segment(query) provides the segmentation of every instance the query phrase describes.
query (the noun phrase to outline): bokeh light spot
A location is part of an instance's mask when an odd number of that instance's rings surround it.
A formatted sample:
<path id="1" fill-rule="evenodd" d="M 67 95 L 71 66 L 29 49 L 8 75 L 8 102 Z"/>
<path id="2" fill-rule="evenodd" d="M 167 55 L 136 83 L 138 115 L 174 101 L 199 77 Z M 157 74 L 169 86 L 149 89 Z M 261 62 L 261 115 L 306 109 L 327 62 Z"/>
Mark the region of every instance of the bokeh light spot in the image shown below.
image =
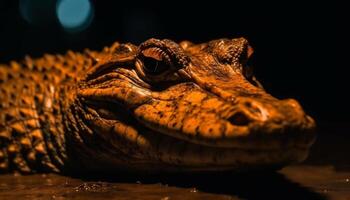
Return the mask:
<path id="1" fill-rule="evenodd" d="M 61 25 L 66 31 L 71 32 L 77 32 L 81 31 L 85 29 L 91 24 L 93 17 L 93 7 L 90 1 L 88 0 L 60 0 L 57 2 L 56 13 L 59 21 Z"/>
<path id="2" fill-rule="evenodd" d="M 28 23 L 32 25 L 39 26 L 46 26 L 55 23 L 56 19 L 55 13 L 56 1 L 54 0 L 19 0 L 19 11 L 23 19 Z"/>

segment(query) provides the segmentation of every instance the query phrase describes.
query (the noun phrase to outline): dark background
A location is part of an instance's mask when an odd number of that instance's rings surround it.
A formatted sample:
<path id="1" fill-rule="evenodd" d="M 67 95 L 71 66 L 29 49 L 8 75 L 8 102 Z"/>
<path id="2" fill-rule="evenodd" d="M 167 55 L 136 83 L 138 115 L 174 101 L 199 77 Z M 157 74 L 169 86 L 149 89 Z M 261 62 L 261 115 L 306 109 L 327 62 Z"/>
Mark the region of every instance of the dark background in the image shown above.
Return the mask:
<path id="1" fill-rule="evenodd" d="M 243 36 L 247 38 L 255 49 L 254 62 L 256 74 L 268 91 L 279 98 L 293 97 L 300 101 L 306 111 L 316 119 L 320 127 L 325 126 L 346 127 L 350 120 L 350 110 L 348 92 L 349 80 L 347 70 L 349 66 L 346 60 L 348 49 L 345 44 L 346 35 L 345 30 L 347 21 L 340 5 L 328 2 L 306 3 L 265 3 L 214 0 L 209 2 L 173 1 L 146 1 L 142 2 L 132 1 L 91 1 L 94 8 L 94 19 L 88 28 L 80 32 L 70 33 L 61 27 L 55 16 L 55 8 L 56 2 L 51 0 L 41 1 L 20 1 L 25 3 L 32 2 L 32 22 L 26 21 L 21 15 L 19 9 L 19 2 L 11 0 L 7 1 L 1 0 L 0 5 L 0 63 L 5 63 L 13 59 L 20 59 L 27 55 L 37 57 L 46 52 L 53 53 L 63 53 L 69 49 L 80 51 L 85 48 L 99 49 L 116 41 L 139 43 L 151 37 L 162 38 L 167 38 L 177 41 L 185 39 L 197 42 L 204 42 L 216 38 L 227 37 L 231 38 Z"/>
<path id="2" fill-rule="evenodd" d="M 331 165 L 337 170 L 350 171 L 349 146 L 350 137 L 349 72 L 348 56 L 349 48 L 347 43 L 349 20 L 345 15 L 349 11 L 347 6 L 321 0 L 314 2 L 307 1 L 301 2 L 262 2 L 222 0 L 192 0 L 183 1 L 165 0 L 161 1 L 99 0 L 91 0 L 94 7 L 94 17 L 90 26 L 80 32 L 70 33 L 60 26 L 55 13 L 56 0 L 0 0 L 0 63 L 6 63 L 13 59 L 21 59 L 26 55 L 38 57 L 45 53 L 63 53 L 69 49 L 79 51 L 85 48 L 100 49 L 104 46 L 110 45 L 113 41 L 130 42 L 137 44 L 151 37 L 171 39 L 177 41 L 185 39 L 197 42 L 203 42 L 217 38 L 226 37 L 232 38 L 244 36 L 248 39 L 255 50 L 253 61 L 256 68 L 256 75 L 270 93 L 279 98 L 293 97 L 300 101 L 307 113 L 314 117 L 318 125 L 318 138 L 306 163 L 310 164 Z M 222 177 L 215 177 L 217 181 L 210 181 L 206 174 L 200 183 L 207 185 L 210 192 L 226 191 L 250 199 L 322 199 L 299 184 L 294 183 L 279 175 L 268 176 L 258 178 L 253 175 L 236 180 L 227 178 L 231 184 L 223 184 Z M 331 178 L 329 185 L 336 185 L 329 189 L 313 177 L 322 176 L 323 172 L 307 173 L 302 169 L 295 172 L 298 176 L 317 182 L 317 189 L 325 193 L 330 191 L 348 194 L 339 174 L 331 176 L 327 170 L 324 174 L 327 180 Z M 19 10 L 20 2 L 29 7 L 31 20 L 24 19 Z M 51 187 L 41 185 L 34 188 L 39 188 L 41 197 L 48 190 L 50 197 L 54 197 Z M 199 182 L 186 176 L 187 181 L 183 182 L 183 177 L 176 177 L 177 183 Z M 64 190 L 59 189 L 60 193 L 70 188 L 65 177 L 65 184 L 56 184 L 57 186 L 64 185 Z M 28 190 L 33 192 L 33 185 Z M 24 187 L 21 181 L 20 188 Z M 135 191 L 134 186 L 131 191 Z"/>

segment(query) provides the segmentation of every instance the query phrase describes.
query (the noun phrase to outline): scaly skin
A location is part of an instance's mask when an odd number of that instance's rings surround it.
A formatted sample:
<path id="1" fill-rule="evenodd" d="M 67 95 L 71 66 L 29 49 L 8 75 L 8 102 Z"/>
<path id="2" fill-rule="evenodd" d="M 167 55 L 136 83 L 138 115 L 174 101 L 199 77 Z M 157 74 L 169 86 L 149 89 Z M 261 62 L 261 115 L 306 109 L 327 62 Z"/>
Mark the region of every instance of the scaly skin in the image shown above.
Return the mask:
<path id="1" fill-rule="evenodd" d="M 246 63 L 253 50 L 244 38 L 214 40 L 200 45 L 185 41 L 178 44 L 169 40 L 150 39 L 138 46 L 116 43 L 100 52 L 86 50 L 83 54 L 70 52 L 65 55 L 47 55 L 38 59 L 27 58 L 21 62 L 15 62 L 0 67 L 0 170 L 4 172 L 17 171 L 24 173 L 82 171 L 113 172 L 122 170 L 133 171 L 204 171 L 265 169 L 279 167 L 304 160 L 315 138 L 314 130 L 315 124 L 312 118 L 305 114 L 298 102 L 292 99 L 278 100 L 267 93 L 251 73 L 251 69 Z"/>

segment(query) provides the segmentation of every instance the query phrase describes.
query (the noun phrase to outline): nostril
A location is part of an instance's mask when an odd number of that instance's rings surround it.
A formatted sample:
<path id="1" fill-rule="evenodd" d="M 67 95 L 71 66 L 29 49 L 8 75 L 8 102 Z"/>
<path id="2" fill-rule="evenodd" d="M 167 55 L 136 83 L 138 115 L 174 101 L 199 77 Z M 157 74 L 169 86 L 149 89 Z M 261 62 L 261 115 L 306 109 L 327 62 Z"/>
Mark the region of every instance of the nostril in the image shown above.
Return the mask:
<path id="1" fill-rule="evenodd" d="M 261 116 L 262 112 L 261 114 L 261 109 L 255 104 L 249 101 L 245 101 L 247 102 L 243 102 L 245 103 L 243 104 L 245 109 L 252 114 L 256 116 Z"/>
<path id="2" fill-rule="evenodd" d="M 251 121 L 251 120 L 247 115 L 242 112 L 236 112 L 236 113 L 232 115 L 232 116 L 228 118 L 228 120 L 231 124 L 240 126 L 244 126 L 248 125 Z"/>
<path id="3" fill-rule="evenodd" d="M 228 119 L 229 122 L 234 125 L 245 126 L 249 125 L 251 123 L 255 122 L 259 122 L 267 120 L 268 116 L 268 114 L 265 107 L 259 102 L 249 99 L 243 99 L 245 100 L 241 100 L 236 109 L 237 109 L 235 113 L 230 117 Z"/>

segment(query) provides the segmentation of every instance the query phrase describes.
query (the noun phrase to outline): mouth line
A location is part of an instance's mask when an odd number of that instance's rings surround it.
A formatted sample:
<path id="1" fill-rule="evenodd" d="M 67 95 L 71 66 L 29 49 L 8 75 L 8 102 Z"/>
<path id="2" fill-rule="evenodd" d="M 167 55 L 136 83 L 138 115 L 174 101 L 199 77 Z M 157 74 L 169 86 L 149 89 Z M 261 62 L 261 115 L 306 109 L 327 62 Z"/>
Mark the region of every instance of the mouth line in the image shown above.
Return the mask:
<path id="1" fill-rule="evenodd" d="M 305 146 L 301 145 L 286 145 L 282 147 L 278 148 L 274 148 L 256 147 L 242 147 L 234 146 L 230 147 L 217 145 L 216 146 L 212 145 L 207 145 L 203 143 L 196 143 L 188 140 L 184 140 L 170 135 L 158 130 L 154 129 L 151 128 L 139 122 L 137 122 L 140 132 L 149 134 L 150 138 L 152 136 L 159 135 L 161 138 L 161 140 L 173 140 L 173 143 L 179 142 L 184 143 L 191 146 L 199 146 L 204 148 L 208 147 L 209 148 L 215 149 L 230 150 L 238 150 L 236 149 L 251 151 L 273 151 L 277 150 L 293 148 L 304 149 L 308 148 L 308 145 Z M 246 140 L 244 143 L 248 143 L 249 141 L 247 140 L 251 140 L 251 142 L 255 142 L 253 140 L 254 138 L 245 138 Z M 256 137 L 255 140 L 261 140 L 257 142 L 265 142 L 258 137 Z M 241 140 L 241 137 L 236 139 Z M 273 139 L 272 142 L 274 142 Z"/>
<path id="2" fill-rule="evenodd" d="M 277 131 L 274 133 L 253 132 L 246 136 L 239 136 L 235 138 L 226 138 L 212 139 L 212 141 L 201 141 L 197 142 L 193 141 L 192 142 L 193 138 L 189 139 L 185 139 L 174 136 L 170 133 L 164 133 L 167 132 L 171 132 L 171 130 L 157 129 L 151 126 L 147 126 L 142 122 L 138 121 L 137 123 L 140 128 L 145 131 L 149 133 L 150 136 L 160 135 L 163 139 L 167 139 L 174 140 L 174 142 L 182 142 L 188 145 L 199 146 L 203 148 L 221 149 L 232 150 L 238 150 L 236 149 L 251 151 L 275 151 L 277 150 L 294 148 L 301 149 L 306 149 L 310 147 L 314 140 L 315 139 L 312 137 L 302 139 L 294 136 L 298 135 L 303 135 L 307 132 L 301 131 L 295 134 L 295 131 L 285 132 Z M 239 145 L 226 146 L 228 145 L 220 145 L 217 140 L 226 140 L 224 139 L 230 140 Z"/>

